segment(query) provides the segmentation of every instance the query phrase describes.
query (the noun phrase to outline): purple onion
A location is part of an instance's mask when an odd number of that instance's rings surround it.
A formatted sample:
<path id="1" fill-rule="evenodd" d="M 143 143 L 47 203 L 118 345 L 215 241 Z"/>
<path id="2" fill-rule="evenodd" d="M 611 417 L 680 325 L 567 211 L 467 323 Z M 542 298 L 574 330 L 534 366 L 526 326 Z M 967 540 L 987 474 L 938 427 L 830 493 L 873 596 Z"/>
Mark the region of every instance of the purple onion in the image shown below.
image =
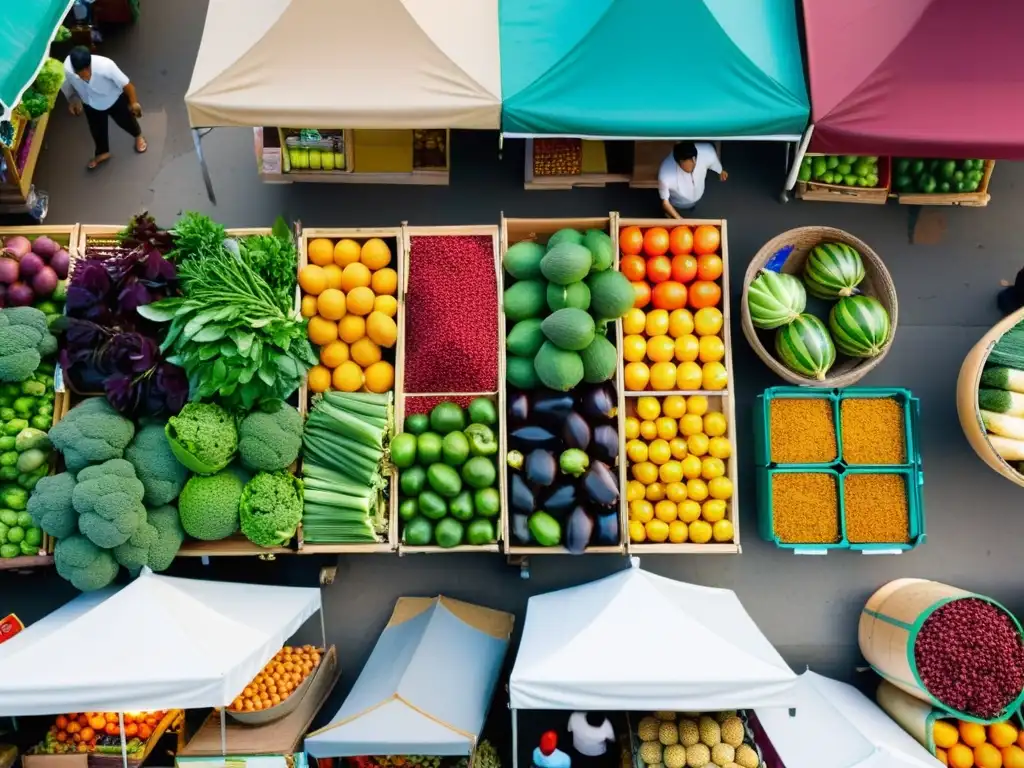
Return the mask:
<path id="1" fill-rule="evenodd" d="M 29 279 L 39 272 L 46 264 L 41 257 L 33 252 L 30 252 L 22 257 L 19 263 L 19 274 L 22 279 Z"/>
<path id="2" fill-rule="evenodd" d="M 67 278 L 70 265 L 70 257 L 67 251 L 63 249 L 58 249 L 50 258 L 49 265 L 56 273 L 59 279 L 63 279 Z"/>
<path id="3" fill-rule="evenodd" d="M 0 284 L 7 285 L 17 281 L 19 274 L 19 264 L 15 259 L 7 257 L 0 257 Z"/>
<path id="4" fill-rule="evenodd" d="M 55 254 L 60 248 L 59 243 L 44 235 L 37 238 L 32 244 L 31 250 L 45 260 L 47 260 Z"/>
<path id="5" fill-rule="evenodd" d="M 31 283 L 32 289 L 36 296 L 41 298 L 51 296 L 56 288 L 58 281 L 57 273 L 49 266 L 43 266 L 36 275 L 32 278 Z"/>
<path id="6" fill-rule="evenodd" d="M 35 294 L 32 287 L 22 282 L 15 282 L 8 287 L 7 294 L 7 304 L 10 306 L 28 306 L 32 304 L 35 299 Z"/>
<path id="7" fill-rule="evenodd" d="M 4 249 L 10 256 L 16 260 L 20 260 L 25 255 L 31 251 L 32 247 L 31 243 L 26 237 L 19 235 L 14 235 L 6 240 L 4 244 Z"/>

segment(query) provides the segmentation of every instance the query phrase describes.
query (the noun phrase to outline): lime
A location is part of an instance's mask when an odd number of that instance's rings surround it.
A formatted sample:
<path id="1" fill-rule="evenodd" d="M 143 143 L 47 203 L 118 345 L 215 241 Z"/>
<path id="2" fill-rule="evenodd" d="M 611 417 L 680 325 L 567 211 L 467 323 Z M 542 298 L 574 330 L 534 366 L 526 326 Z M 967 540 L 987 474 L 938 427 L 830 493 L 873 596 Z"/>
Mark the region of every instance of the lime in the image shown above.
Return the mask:
<path id="1" fill-rule="evenodd" d="M 405 432 L 394 436 L 390 442 L 390 452 L 392 463 L 401 470 L 413 466 L 416 460 L 417 438 L 413 433 Z"/>
<path id="2" fill-rule="evenodd" d="M 398 511 L 400 519 L 404 521 L 408 521 L 414 518 L 418 513 L 418 503 L 416 498 L 406 498 L 401 501 L 399 505 Z"/>
<path id="3" fill-rule="evenodd" d="M 429 465 L 440 461 L 442 456 L 443 442 L 442 438 L 439 434 L 432 432 L 426 432 L 418 436 L 417 441 L 417 450 L 419 458 L 419 463 L 423 465 Z"/>
<path id="4" fill-rule="evenodd" d="M 399 484 L 402 495 L 408 497 L 416 496 L 421 493 L 426 483 L 426 469 L 421 466 L 414 466 L 400 472 L 399 477 Z"/>
<path id="5" fill-rule="evenodd" d="M 498 517 L 500 510 L 500 497 L 498 491 L 494 488 L 485 488 L 475 491 L 473 496 L 474 508 L 477 514 L 482 517 Z"/>
<path id="6" fill-rule="evenodd" d="M 412 414 L 406 418 L 405 425 L 405 431 L 412 434 L 417 435 L 421 434 L 429 428 L 429 417 L 425 414 Z"/>
<path id="7" fill-rule="evenodd" d="M 460 466 L 465 462 L 468 457 L 470 449 L 469 441 L 462 432 L 451 432 L 445 436 L 442 442 L 442 453 L 444 463 L 453 466 Z"/>
<path id="8" fill-rule="evenodd" d="M 430 544 L 433 538 L 433 526 L 430 521 L 423 517 L 416 517 L 411 520 L 407 521 L 403 529 L 402 535 L 403 543 L 410 546 L 425 546 Z"/>

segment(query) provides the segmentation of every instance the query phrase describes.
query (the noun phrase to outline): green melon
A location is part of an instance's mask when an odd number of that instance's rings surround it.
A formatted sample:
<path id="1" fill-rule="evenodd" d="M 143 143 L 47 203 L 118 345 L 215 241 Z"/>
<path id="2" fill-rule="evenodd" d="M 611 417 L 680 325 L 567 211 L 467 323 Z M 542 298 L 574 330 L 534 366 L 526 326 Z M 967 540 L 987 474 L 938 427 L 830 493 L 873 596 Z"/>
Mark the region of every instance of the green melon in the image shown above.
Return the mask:
<path id="1" fill-rule="evenodd" d="M 548 240 L 546 248 L 549 251 L 559 244 L 568 242 L 577 245 L 583 245 L 584 234 L 571 228 L 565 228 L 555 232 Z"/>
<path id="2" fill-rule="evenodd" d="M 867 358 L 879 355 L 884 349 L 889 339 L 891 326 L 889 315 L 879 300 L 873 297 L 861 295 L 841 298 L 832 308 L 829 314 L 829 325 L 837 350 L 841 353 L 850 357 Z"/>
<path id="3" fill-rule="evenodd" d="M 535 280 L 520 280 L 505 290 L 503 297 L 503 306 L 506 317 L 511 320 L 516 321 L 539 316 L 546 314 L 546 282 Z"/>
<path id="4" fill-rule="evenodd" d="M 581 281 L 587 276 L 590 271 L 593 261 L 592 253 L 582 245 L 564 242 L 548 250 L 540 262 L 540 269 L 544 277 L 552 283 L 560 285 L 567 285 Z"/>
<path id="5" fill-rule="evenodd" d="M 620 272 L 613 269 L 601 272 L 593 273 L 587 277 L 587 282 L 591 295 L 590 311 L 596 320 L 615 320 L 621 318 L 635 303 L 635 292 L 631 282 Z"/>
<path id="6" fill-rule="evenodd" d="M 825 299 L 834 299 L 855 294 L 857 286 L 865 279 L 865 270 L 861 256 L 855 249 L 845 243 L 833 242 L 820 244 L 814 247 L 808 255 L 804 270 L 804 280 L 811 295 Z"/>
<path id="7" fill-rule="evenodd" d="M 542 321 L 538 318 L 530 318 L 520 321 L 513 326 L 507 337 L 506 344 L 509 355 L 527 358 L 532 358 L 539 350 L 545 340 L 542 328 Z"/>
<path id="8" fill-rule="evenodd" d="M 585 234 L 582 244 L 589 249 L 593 257 L 592 271 L 598 272 L 608 270 L 614 264 L 614 250 L 610 236 L 604 231 L 593 229 L 588 229 Z"/>
<path id="9" fill-rule="evenodd" d="M 587 348 L 595 338 L 595 321 L 585 310 L 568 307 L 556 311 L 542 321 L 542 331 L 547 340 L 561 349 L 579 352 Z"/>
<path id="10" fill-rule="evenodd" d="M 615 345 L 604 335 L 597 335 L 589 346 L 579 353 L 582 360 L 584 369 L 584 381 L 588 383 L 598 383 L 612 379 L 615 375 L 618 359 L 618 355 Z"/>
<path id="11" fill-rule="evenodd" d="M 506 271 L 518 280 L 537 279 L 541 277 L 540 263 L 545 253 L 544 247 L 533 241 L 522 241 L 508 248 L 503 261 L 503 265 Z"/>
<path id="12" fill-rule="evenodd" d="M 506 379 L 508 384 L 515 388 L 527 390 L 536 388 L 540 385 L 540 381 L 535 370 L 533 358 L 525 358 L 509 355 L 506 360 Z"/>
<path id="13" fill-rule="evenodd" d="M 546 296 L 548 306 L 553 312 L 568 307 L 584 310 L 589 308 L 591 300 L 590 290 L 585 282 L 577 282 L 565 286 L 549 283 L 547 287 Z"/>
<path id="14" fill-rule="evenodd" d="M 566 392 L 577 386 L 582 380 L 584 375 L 584 367 L 581 357 L 577 352 L 561 349 L 550 342 L 545 342 L 534 359 L 534 368 L 539 381 L 551 390 Z"/>
<path id="15" fill-rule="evenodd" d="M 836 349 L 827 329 L 820 319 L 810 314 L 801 314 L 792 322 L 779 328 L 776 333 L 775 342 L 776 354 L 785 366 L 796 373 L 822 382 L 836 360 Z"/>
<path id="16" fill-rule="evenodd" d="M 781 273 L 770 270 L 763 270 L 749 285 L 747 296 L 747 304 L 752 324 L 758 329 L 772 329 L 788 324 L 797 318 L 806 308 L 806 291 L 800 280 L 791 274 Z"/>

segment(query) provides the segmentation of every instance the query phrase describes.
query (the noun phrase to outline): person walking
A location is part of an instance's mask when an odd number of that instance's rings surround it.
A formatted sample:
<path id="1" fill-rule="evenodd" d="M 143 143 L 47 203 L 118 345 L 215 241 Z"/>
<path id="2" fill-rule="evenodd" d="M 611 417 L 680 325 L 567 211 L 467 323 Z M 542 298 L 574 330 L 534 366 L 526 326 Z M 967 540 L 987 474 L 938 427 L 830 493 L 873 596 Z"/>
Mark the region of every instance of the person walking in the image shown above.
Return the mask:
<path id="1" fill-rule="evenodd" d="M 135 139 L 135 152 L 144 153 L 148 147 L 138 121 L 142 114 L 142 109 L 134 86 L 112 59 L 92 55 L 88 48 L 80 46 L 73 49 L 64 62 L 65 78 L 62 90 L 69 103 L 71 115 L 78 116 L 84 112 L 89 129 L 95 145 L 94 155 L 86 167 L 91 171 L 111 158 L 109 143 L 108 118 Z"/>
<path id="2" fill-rule="evenodd" d="M 705 181 L 708 170 L 716 171 L 723 182 L 727 180 L 728 174 L 723 168 L 714 146 L 707 142 L 680 142 L 674 145 L 672 154 L 665 158 L 660 167 L 658 177 L 658 187 L 663 209 L 669 217 L 679 219 L 683 218 L 679 210 L 692 210 L 702 197 L 705 190 Z"/>

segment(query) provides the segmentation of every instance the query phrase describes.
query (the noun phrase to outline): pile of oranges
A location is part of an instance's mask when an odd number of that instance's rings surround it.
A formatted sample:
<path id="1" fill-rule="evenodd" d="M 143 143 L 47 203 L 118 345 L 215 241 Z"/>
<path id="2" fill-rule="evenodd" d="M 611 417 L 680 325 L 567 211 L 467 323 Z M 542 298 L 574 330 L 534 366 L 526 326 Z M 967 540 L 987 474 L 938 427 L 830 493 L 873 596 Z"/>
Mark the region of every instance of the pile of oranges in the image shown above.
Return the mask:
<path id="1" fill-rule="evenodd" d="M 632 283 L 636 297 L 634 306 L 623 319 L 624 384 L 627 391 L 693 391 L 697 390 L 720 391 L 726 388 L 728 379 L 724 361 L 726 351 L 723 336 L 722 290 L 718 282 L 725 266 L 717 251 L 720 246 L 720 231 L 713 225 L 688 226 L 681 224 L 670 231 L 660 226 L 642 230 L 634 225 L 620 230 L 620 270 Z"/>
<path id="2" fill-rule="evenodd" d="M 266 710 L 287 700 L 305 680 L 321 663 L 321 651 L 309 645 L 298 647 L 284 646 L 233 701 L 228 710 L 236 712 L 249 712 Z"/>
<path id="3" fill-rule="evenodd" d="M 980 724 L 955 720 L 941 719 L 933 724 L 933 736 L 938 760 L 951 768 L 1024 768 L 1024 731 L 1020 731 L 1009 721 L 994 723 L 986 727 Z"/>
<path id="4" fill-rule="evenodd" d="M 308 337 L 319 349 L 320 364 L 308 371 L 308 386 L 312 392 L 323 392 L 331 388 L 346 392 L 367 390 L 378 394 L 393 389 L 395 372 L 392 363 L 383 359 L 383 350 L 394 347 L 397 342 L 398 328 L 396 323 L 398 275 L 392 265 L 392 253 L 387 243 L 376 237 L 361 243 L 351 239 L 341 239 L 336 243 L 323 237 L 309 241 L 307 252 L 308 264 L 299 269 L 298 282 L 303 292 L 301 314 L 308 319 Z"/>

